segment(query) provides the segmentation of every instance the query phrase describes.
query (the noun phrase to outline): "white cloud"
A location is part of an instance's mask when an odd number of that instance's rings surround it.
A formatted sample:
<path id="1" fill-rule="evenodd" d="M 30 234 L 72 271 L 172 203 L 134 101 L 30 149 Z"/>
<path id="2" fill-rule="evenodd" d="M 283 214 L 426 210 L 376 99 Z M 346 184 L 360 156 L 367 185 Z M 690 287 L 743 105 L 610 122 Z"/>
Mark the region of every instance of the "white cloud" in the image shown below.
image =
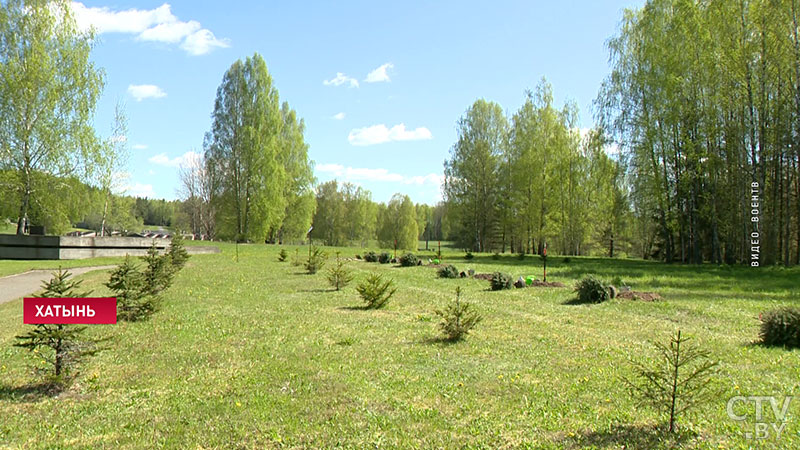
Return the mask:
<path id="1" fill-rule="evenodd" d="M 151 175 L 155 175 L 155 171 L 151 169 L 148 171 L 148 175 L 153 176 Z"/>
<path id="2" fill-rule="evenodd" d="M 352 130 L 347 137 L 351 145 L 358 146 L 366 146 L 395 141 L 432 140 L 432 134 L 426 127 L 420 127 L 413 130 L 406 130 L 405 126 L 403 123 L 394 126 L 390 129 L 383 124 L 362 128 Z"/>
<path id="3" fill-rule="evenodd" d="M 337 72 L 336 76 L 329 80 L 323 80 L 323 84 L 327 86 L 339 86 L 346 83 L 349 83 L 349 87 L 354 88 L 360 87 L 357 80 L 351 77 L 349 77 L 344 74 L 340 72 Z"/>
<path id="4" fill-rule="evenodd" d="M 162 98 L 167 96 L 166 92 L 163 91 L 159 86 L 146 84 L 144 85 L 129 85 L 128 90 L 129 95 L 135 98 L 137 102 L 141 101 L 148 98 Z"/>
<path id="5" fill-rule="evenodd" d="M 415 176 L 406 178 L 404 181 L 407 184 L 421 185 L 430 184 L 441 186 L 444 181 L 444 176 L 442 175 L 432 173 L 425 176 Z"/>
<path id="6" fill-rule="evenodd" d="M 154 9 L 147 10 L 131 9 L 120 11 L 114 11 L 107 7 L 88 7 L 80 2 L 73 2 L 72 7 L 78 24 L 81 29 L 87 30 L 93 27 L 99 34 L 106 33 L 118 33 L 135 34 L 138 40 L 151 41 L 173 44 L 180 44 L 180 48 L 193 55 L 201 55 L 209 52 L 216 47 L 224 48 L 230 46 L 228 39 L 217 39 L 210 30 L 202 28 L 201 24 L 196 21 L 180 21 L 171 11 L 171 6 L 166 3 Z"/>
<path id="7" fill-rule="evenodd" d="M 393 173 L 386 169 L 380 168 L 371 169 L 369 168 L 361 168 L 345 167 L 339 164 L 320 164 L 315 167 L 316 172 L 325 173 L 351 182 L 366 181 L 393 182 L 411 185 L 431 185 L 440 186 L 443 180 L 443 176 L 438 174 L 431 174 L 423 176 L 406 176 L 399 174 Z"/>
<path id="8" fill-rule="evenodd" d="M 182 155 L 174 158 L 169 158 L 164 152 L 153 156 L 147 160 L 151 163 L 157 165 L 169 167 L 178 167 L 185 166 L 200 157 L 200 154 L 192 151 L 188 151 Z"/>
<path id="9" fill-rule="evenodd" d="M 202 55 L 209 52 L 215 47 L 222 48 L 226 48 L 230 46 L 229 41 L 225 39 L 221 40 L 216 38 L 212 32 L 206 29 L 201 29 L 187 36 L 180 47 L 184 50 L 193 55 Z"/>
<path id="10" fill-rule="evenodd" d="M 393 63 L 387 63 L 380 66 L 369 73 L 364 81 L 368 83 L 383 82 L 387 82 L 391 81 L 389 76 L 386 70 L 394 68 Z"/>
<path id="11" fill-rule="evenodd" d="M 134 144 L 133 146 L 132 144 L 132 149 L 137 150 L 143 150 L 148 148 L 148 146 L 144 144 Z"/>
<path id="12" fill-rule="evenodd" d="M 340 112 L 332 116 L 332 119 L 337 120 L 342 120 L 345 118 L 345 114 L 344 112 Z"/>
<path id="13" fill-rule="evenodd" d="M 129 185 L 124 188 L 125 193 L 131 196 L 140 197 L 155 198 L 156 196 L 152 184 L 143 184 L 138 182 L 131 185 Z"/>

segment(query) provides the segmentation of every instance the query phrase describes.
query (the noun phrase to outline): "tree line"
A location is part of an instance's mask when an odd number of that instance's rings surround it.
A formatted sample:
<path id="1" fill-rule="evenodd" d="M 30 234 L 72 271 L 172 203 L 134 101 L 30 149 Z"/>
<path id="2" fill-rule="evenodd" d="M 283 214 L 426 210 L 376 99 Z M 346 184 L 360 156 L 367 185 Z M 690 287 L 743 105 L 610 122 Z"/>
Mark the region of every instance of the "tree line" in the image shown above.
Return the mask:
<path id="1" fill-rule="evenodd" d="M 550 87 L 545 82 L 526 94 L 525 104 L 509 118 L 497 104 L 478 99 L 458 122 L 458 138 L 445 165 L 445 194 L 460 243 L 474 249 L 541 253 L 545 244 L 562 254 L 624 253 L 671 262 L 747 263 L 758 257 L 760 264 L 800 264 L 800 39 L 798 35 L 799 2 L 795 0 L 745 0 L 734 2 L 700 2 L 689 0 L 648 0 L 641 9 L 625 10 L 617 34 L 608 41 L 611 69 L 595 101 L 597 126 L 581 137 L 575 125 L 576 108 L 569 104 L 555 110 Z M 620 152 L 611 155 L 601 150 L 614 143 Z"/>
<path id="2" fill-rule="evenodd" d="M 800 264 L 800 191 L 798 158 L 800 149 L 800 40 L 798 36 L 799 3 L 795 0 L 744 0 L 732 2 L 700 2 L 684 0 L 649 0 L 642 9 L 625 11 L 618 34 L 608 42 L 612 71 L 603 84 L 597 100 L 601 125 L 620 144 L 626 164 L 637 231 L 647 252 L 667 261 L 731 263 L 749 261 L 754 249 L 761 255 L 761 264 Z"/>
<path id="3" fill-rule="evenodd" d="M 445 181 L 444 190 L 455 238 L 461 246 L 477 251 L 491 251 L 541 254 L 546 246 L 559 254 L 576 255 L 607 251 L 612 257 L 615 249 L 626 243 L 622 238 L 627 232 L 629 214 L 623 166 L 606 152 L 607 141 L 603 132 L 597 128 L 582 134 L 577 125 L 577 107 L 571 101 L 560 108 L 554 106 L 552 88 L 546 80 L 542 80 L 534 91 L 526 91 L 524 104 L 508 118 L 497 103 L 479 99 L 466 112 L 457 123 L 458 137 L 444 166 Z"/>
<path id="4" fill-rule="evenodd" d="M 543 79 L 517 110 L 507 115 L 498 104 L 479 98 L 457 122 L 457 137 L 444 164 L 443 204 L 417 205 L 400 193 L 386 203 L 373 202 L 368 191 L 346 183 L 316 183 L 305 137 L 305 123 L 279 94 L 260 54 L 234 62 L 224 74 L 213 105 L 212 125 L 205 137 L 201 156 L 181 167 L 181 201 L 162 204 L 119 196 L 114 181 L 127 162 L 125 108 L 117 109 L 109 138 L 101 139 L 91 126 L 91 115 L 104 84 L 103 72 L 88 59 L 94 35 L 78 30 L 66 0 L 10 0 L 0 7 L 0 182 L 3 188 L 0 213 L 17 221 L 18 233 L 27 222 L 49 225 L 52 232 L 80 220 L 98 224 L 101 230 L 133 227 L 139 221 L 179 227 L 213 238 L 257 242 L 296 242 L 309 236 L 334 246 L 376 240 L 384 247 L 416 248 L 418 241 L 447 239 L 470 251 L 536 253 L 634 255 L 667 261 L 733 263 L 749 261 L 757 251 L 762 264 L 799 264 L 800 258 L 800 39 L 798 35 L 798 0 L 743 0 L 736 2 L 699 2 L 691 0 L 648 0 L 641 9 L 625 10 L 617 33 L 608 41 L 611 69 L 595 100 L 596 127 L 580 130 L 575 102 L 554 105 L 552 87 Z"/>

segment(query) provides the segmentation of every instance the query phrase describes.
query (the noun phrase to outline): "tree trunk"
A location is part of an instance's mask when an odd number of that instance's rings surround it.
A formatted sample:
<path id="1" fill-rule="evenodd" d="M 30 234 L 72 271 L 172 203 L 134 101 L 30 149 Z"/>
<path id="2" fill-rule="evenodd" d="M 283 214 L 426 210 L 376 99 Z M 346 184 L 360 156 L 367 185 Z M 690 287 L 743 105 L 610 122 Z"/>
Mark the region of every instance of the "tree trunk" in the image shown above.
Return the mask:
<path id="1" fill-rule="evenodd" d="M 28 224 L 28 214 L 30 203 L 30 188 L 27 186 L 23 195 L 22 203 L 20 209 L 19 216 L 16 233 L 18 235 L 22 235 L 25 233 L 25 229 Z"/>

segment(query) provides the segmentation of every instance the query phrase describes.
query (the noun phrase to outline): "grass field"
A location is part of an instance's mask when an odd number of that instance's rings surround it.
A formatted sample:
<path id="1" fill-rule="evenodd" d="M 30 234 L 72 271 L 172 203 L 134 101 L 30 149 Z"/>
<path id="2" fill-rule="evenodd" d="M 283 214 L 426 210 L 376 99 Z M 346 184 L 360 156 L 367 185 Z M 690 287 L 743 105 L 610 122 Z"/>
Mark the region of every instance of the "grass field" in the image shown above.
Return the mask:
<path id="1" fill-rule="evenodd" d="M 273 447 L 344 448 L 623 448 L 703 448 L 800 448 L 800 399 L 791 404 L 789 418 L 780 440 L 750 441 L 743 436 L 755 426 L 754 408 L 738 410 L 748 418 L 742 423 L 729 419 L 725 404 L 733 395 L 800 396 L 800 351 L 756 346 L 759 312 L 781 305 L 798 304 L 798 269 L 666 265 L 645 261 L 550 257 L 547 281 L 563 281 L 570 288 L 534 288 L 491 293 L 487 282 L 470 279 L 441 280 L 430 267 L 404 268 L 352 261 L 357 280 L 341 292 L 329 291 L 324 272 L 306 276 L 299 267 L 277 261 L 278 246 L 240 245 L 236 262 L 234 245 L 218 244 L 222 254 L 194 256 L 165 296 L 164 308 L 147 322 L 91 327 L 90 334 L 111 337 L 110 348 L 87 361 L 72 388 L 56 398 L 39 395 L 31 385 L 32 356 L 11 344 L 24 329 L 20 300 L 0 306 L 0 447 L 65 448 L 269 448 Z M 678 327 L 721 362 L 715 386 L 722 393 L 680 422 L 684 432 L 674 438 L 654 430 L 664 419 L 649 409 L 638 407 L 618 379 L 632 372 L 626 359 L 653 356 L 651 341 L 667 339 Z M 574 282 L 589 272 L 610 280 L 618 275 L 639 291 L 658 291 L 663 301 L 647 302 L 616 299 L 600 305 L 568 305 Z M 464 342 L 452 344 L 440 341 L 434 310 L 452 298 L 456 285 L 464 289 L 464 299 L 477 305 L 484 319 Z M 542 275 L 539 257 L 505 256 L 498 260 L 482 254 L 467 263 L 460 253 L 445 253 L 446 262 L 481 272 L 505 271 L 515 275 Z M 384 310 L 363 310 L 353 285 L 374 269 L 395 279 L 399 290 Z M 103 272 L 83 277 L 96 294 L 105 294 Z M 343 257 L 352 257 L 362 249 L 341 249 Z"/>

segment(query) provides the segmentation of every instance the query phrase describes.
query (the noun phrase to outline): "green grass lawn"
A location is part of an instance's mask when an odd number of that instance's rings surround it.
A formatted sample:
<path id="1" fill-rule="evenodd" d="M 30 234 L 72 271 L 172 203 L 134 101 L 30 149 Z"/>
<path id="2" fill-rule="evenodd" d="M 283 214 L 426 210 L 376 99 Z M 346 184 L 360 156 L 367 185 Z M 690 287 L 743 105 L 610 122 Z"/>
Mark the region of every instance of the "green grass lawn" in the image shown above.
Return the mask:
<path id="1" fill-rule="evenodd" d="M 222 254 L 193 256 L 165 295 L 163 308 L 147 322 L 91 327 L 90 334 L 111 337 L 110 348 L 87 361 L 71 389 L 54 399 L 30 391 L 32 356 L 13 346 L 14 336 L 23 332 L 21 300 L 0 305 L 0 447 L 95 448 L 272 448 L 399 448 L 658 448 L 673 445 L 690 448 L 800 447 L 800 398 L 791 404 L 789 420 L 780 441 L 752 442 L 743 437 L 756 423 L 752 406 L 742 424 L 726 415 L 726 403 L 732 396 L 800 396 L 800 352 L 756 345 L 759 312 L 781 305 L 798 304 L 798 269 L 666 265 L 645 261 L 550 257 L 547 281 L 563 281 L 569 288 L 534 288 L 497 292 L 488 291 L 488 282 L 470 279 L 441 280 L 430 267 L 404 268 L 352 261 L 357 280 L 341 292 L 329 291 L 324 272 L 306 276 L 299 267 L 277 261 L 278 246 L 239 245 L 237 263 L 233 244 L 222 246 Z M 651 341 L 667 339 L 678 327 L 721 362 L 715 385 L 722 393 L 679 422 L 685 432 L 678 438 L 666 437 L 652 428 L 664 419 L 648 408 L 638 407 L 618 379 L 632 373 L 627 360 L 653 356 Z M 600 305 L 567 305 L 575 281 L 589 272 L 609 280 L 618 275 L 638 291 L 658 291 L 663 301 L 647 302 L 616 299 Z M 465 300 L 475 304 L 485 318 L 462 343 L 440 342 L 434 310 L 453 298 L 456 285 L 462 287 Z M 467 263 L 460 253 L 445 253 L 446 262 L 481 272 L 506 271 L 514 275 L 542 275 L 539 258 L 479 255 Z M 354 285 L 370 271 L 379 271 L 394 279 L 399 290 L 384 310 L 363 310 Z M 104 295 L 105 273 L 90 273 L 83 284 Z M 352 257 L 363 249 L 341 249 L 343 257 Z"/>

